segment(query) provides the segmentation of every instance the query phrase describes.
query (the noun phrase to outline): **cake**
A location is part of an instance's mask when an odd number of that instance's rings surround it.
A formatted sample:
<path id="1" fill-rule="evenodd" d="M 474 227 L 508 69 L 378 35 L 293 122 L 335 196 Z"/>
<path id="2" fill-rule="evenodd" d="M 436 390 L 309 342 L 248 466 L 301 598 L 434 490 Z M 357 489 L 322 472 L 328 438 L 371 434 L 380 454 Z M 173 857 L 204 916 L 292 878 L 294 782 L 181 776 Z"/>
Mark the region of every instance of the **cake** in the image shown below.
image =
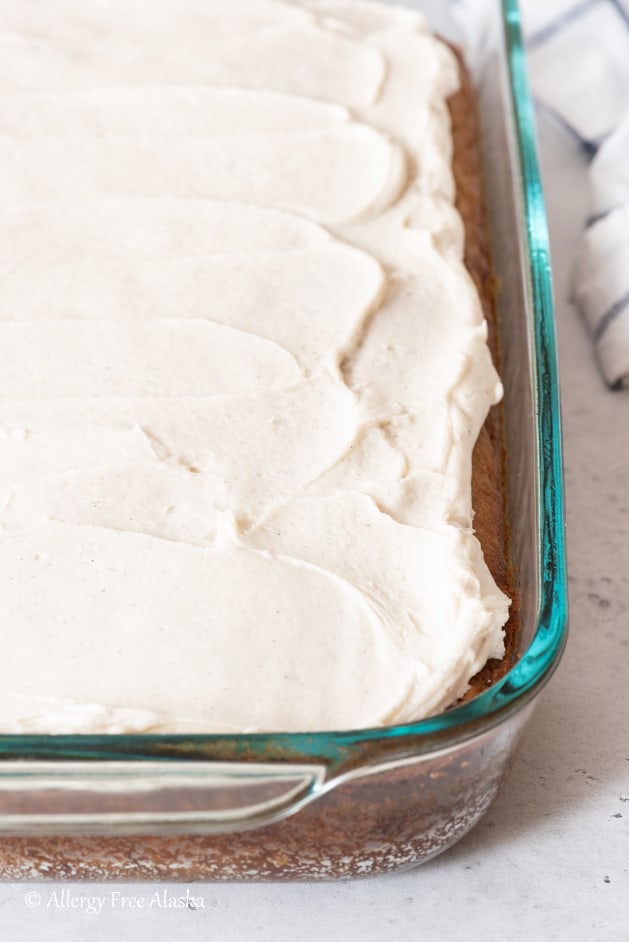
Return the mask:
<path id="1" fill-rule="evenodd" d="M 349 0 L 133 1 L 63 0 L 53 6 L 2 0 L 0 91 L 0 352 L 0 586 L 5 627 L 0 675 L 0 731 L 56 733 L 308 731 L 405 723 L 440 712 L 470 692 L 470 681 L 491 659 L 504 662 L 508 610 L 498 418 L 487 414 L 502 391 L 487 342 L 491 295 L 469 116 L 457 58 L 415 12 Z"/>

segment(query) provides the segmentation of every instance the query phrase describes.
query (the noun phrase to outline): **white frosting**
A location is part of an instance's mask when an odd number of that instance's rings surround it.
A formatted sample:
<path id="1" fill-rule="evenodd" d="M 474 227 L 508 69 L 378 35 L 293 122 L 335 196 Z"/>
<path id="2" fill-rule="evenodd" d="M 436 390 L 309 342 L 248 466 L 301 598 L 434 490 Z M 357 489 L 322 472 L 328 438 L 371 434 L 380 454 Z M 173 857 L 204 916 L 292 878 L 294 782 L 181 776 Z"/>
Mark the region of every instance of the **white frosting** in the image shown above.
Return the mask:
<path id="1" fill-rule="evenodd" d="M 456 62 L 416 13 L 352 0 L 184 0 L 142 0 L 64 0 L 52 5 L 0 0 L 0 590 L 4 625 L 0 666 L 0 730 L 7 732 L 269 731 L 345 728 L 411 721 L 444 709 L 462 695 L 488 657 L 501 657 L 508 602 L 489 574 L 472 527 L 471 451 L 488 409 L 502 391 L 490 359 L 479 297 L 462 263 L 463 233 L 454 200 L 447 98 L 458 85 Z"/>

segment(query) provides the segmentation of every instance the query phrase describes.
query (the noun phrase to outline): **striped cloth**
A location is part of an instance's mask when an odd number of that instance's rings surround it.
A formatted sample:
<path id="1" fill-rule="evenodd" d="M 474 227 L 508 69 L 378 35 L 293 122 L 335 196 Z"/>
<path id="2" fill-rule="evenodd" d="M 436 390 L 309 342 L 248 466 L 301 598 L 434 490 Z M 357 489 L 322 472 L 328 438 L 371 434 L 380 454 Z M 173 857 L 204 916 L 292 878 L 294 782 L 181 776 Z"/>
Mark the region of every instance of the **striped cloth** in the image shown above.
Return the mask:
<path id="1" fill-rule="evenodd" d="M 520 0 L 523 14 L 531 85 L 537 108 L 551 117 L 565 132 L 578 141 L 590 160 L 591 206 L 574 268 L 573 292 L 591 332 L 602 374 L 610 389 L 629 387 L 629 0 Z M 481 41 L 487 0 L 458 0 L 457 5 L 470 44 Z"/>

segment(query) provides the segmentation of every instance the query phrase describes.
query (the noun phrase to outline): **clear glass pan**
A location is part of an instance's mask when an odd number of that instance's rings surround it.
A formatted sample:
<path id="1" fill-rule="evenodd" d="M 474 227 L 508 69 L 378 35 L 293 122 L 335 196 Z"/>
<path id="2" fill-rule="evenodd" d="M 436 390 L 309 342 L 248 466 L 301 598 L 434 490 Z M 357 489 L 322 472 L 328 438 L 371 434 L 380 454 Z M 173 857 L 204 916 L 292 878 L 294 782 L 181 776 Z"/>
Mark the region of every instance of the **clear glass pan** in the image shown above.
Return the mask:
<path id="1" fill-rule="evenodd" d="M 2 736 L 0 742 L 0 872 L 4 879 L 160 880 L 330 878 L 381 872 L 417 865 L 453 844 L 475 824 L 495 795 L 536 698 L 554 670 L 565 644 L 567 625 L 560 418 L 547 229 L 516 0 L 495 0 L 492 26 L 475 72 L 482 127 L 489 225 L 496 276 L 502 375 L 505 387 L 506 478 L 511 551 L 520 603 L 520 656 L 508 674 L 476 698 L 444 714 L 414 724 L 369 730 L 306 734 L 227 736 L 196 735 Z M 450 40 L 460 38 L 445 2 L 414 3 L 426 12 L 432 24 Z"/>

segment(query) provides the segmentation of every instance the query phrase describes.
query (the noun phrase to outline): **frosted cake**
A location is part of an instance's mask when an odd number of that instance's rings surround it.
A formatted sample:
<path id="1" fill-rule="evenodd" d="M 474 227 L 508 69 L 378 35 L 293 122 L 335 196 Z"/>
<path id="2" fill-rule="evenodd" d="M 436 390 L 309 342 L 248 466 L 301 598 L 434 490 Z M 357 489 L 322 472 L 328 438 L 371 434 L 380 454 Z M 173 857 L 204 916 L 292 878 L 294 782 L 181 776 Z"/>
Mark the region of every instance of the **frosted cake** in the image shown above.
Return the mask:
<path id="1" fill-rule="evenodd" d="M 488 659 L 502 657 L 509 601 L 490 573 L 474 529 L 471 482 L 473 444 L 502 389 L 487 346 L 487 326 L 477 288 L 464 262 L 464 225 L 456 206 L 449 101 L 460 85 L 457 59 L 414 12 L 366 3 L 192 0 L 32 3 L 0 0 L 0 357 L 0 580 L 4 629 L 0 681 L 0 729 L 4 732 L 233 732 L 351 728 L 411 721 L 441 711 L 459 699 Z"/>

